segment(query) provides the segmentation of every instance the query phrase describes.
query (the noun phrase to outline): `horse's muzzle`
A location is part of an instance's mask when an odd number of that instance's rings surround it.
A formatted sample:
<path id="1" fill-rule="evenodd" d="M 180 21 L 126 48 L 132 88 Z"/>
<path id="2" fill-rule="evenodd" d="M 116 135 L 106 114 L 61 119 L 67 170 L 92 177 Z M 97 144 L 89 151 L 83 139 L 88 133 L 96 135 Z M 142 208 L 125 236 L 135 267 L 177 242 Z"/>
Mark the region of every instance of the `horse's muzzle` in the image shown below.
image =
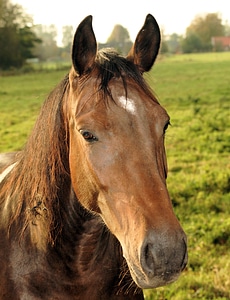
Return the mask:
<path id="1" fill-rule="evenodd" d="M 135 265 L 131 266 L 129 265 L 132 276 L 137 285 L 143 289 L 159 287 L 175 281 L 179 276 L 186 266 L 188 257 L 187 252 L 187 248 L 186 237 L 184 233 L 182 233 L 175 237 L 170 236 L 166 238 L 165 235 L 160 235 L 157 237 L 151 234 L 144 242 L 140 252 L 140 268 Z"/>

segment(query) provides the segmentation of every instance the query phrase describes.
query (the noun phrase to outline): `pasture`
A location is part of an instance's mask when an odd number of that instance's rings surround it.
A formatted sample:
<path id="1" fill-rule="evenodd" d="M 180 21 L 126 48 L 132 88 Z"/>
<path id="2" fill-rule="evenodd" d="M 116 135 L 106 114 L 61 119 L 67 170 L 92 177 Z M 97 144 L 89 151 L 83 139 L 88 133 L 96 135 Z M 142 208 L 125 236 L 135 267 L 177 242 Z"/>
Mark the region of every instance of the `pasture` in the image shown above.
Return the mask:
<path id="1" fill-rule="evenodd" d="M 177 215 L 188 237 L 189 253 L 189 264 L 178 281 L 168 286 L 152 290 L 145 290 L 146 300 L 159 300 L 168 299 L 173 300 L 196 299 L 230 299 L 230 293 L 230 164 L 229 160 L 230 140 L 230 79 L 229 75 L 230 65 L 230 53 L 212 53 L 206 54 L 179 55 L 168 57 L 161 57 L 146 78 L 154 90 L 160 102 L 167 110 L 171 118 L 171 125 L 167 132 L 166 143 L 169 171 L 167 183 L 173 204 Z M 16 76 L 0 77 L 0 152 L 20 150 L 23 146 L 38 114 L 40 106 L 46 96 L 67 72 L 61 71 L 38 72 Z"/>

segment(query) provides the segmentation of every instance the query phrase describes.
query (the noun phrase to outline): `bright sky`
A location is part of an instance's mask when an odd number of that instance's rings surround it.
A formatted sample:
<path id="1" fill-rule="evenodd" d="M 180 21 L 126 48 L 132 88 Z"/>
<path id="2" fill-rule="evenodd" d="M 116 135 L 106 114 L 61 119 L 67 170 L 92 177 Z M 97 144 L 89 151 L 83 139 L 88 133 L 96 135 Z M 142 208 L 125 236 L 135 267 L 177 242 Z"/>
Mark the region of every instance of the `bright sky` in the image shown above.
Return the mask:
<path id="1" fill-rule="evenodd" d="M 22 5 L 26 12 L 32 16 L 35 24 L 56 25 L 59 35 L 62 31 L 62 26 L 71 25 L 76 28 L 81 21 L 88 15 L 93 15 L 93 27 L 98 42 L 106 42 L 116 24 L 120 24 L 128 30 L 128 31 L 133 42 L 137 34 L 144 22 L 146 16 L 149 12 L 155 17 L 160 27 L 164 29 L 165 34 L 170 34 L 174 33 L 183 34 L 195 16 L 210 13 L 219 13 L 225 24 L 226 20 L 230 24 L 230 0 L 192 0 L 188 1 L 182 0 L 115 0 L 61 0 L 13 0 L 12 2 Z"/>

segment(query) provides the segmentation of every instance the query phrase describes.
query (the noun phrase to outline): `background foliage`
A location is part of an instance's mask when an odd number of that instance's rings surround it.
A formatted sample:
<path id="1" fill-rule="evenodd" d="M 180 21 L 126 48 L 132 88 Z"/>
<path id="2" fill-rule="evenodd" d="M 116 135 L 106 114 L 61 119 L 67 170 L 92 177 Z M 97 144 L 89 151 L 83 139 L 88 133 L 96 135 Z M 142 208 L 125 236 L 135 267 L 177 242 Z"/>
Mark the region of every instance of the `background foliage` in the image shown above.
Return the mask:
<path id="1" fill-rule="evenodd" d="M 73 27 L 66 24 L 63 28 L 62 45 L 57 45 L 57 39 L 58 37 L 56 25 L 52 24 L 48 25 L 40 24 L 34 24 L 32 17 L 27 15 L 24 10 L 20 5 L 14 4 L 9 0 L 0 0 L 0 70 L 8 70 L 17 69 L 27 64 L 32 61 L 37 62 L 51 61 L 56 62 L 65 60 L 69 62 L 70 52 L 72 43 L 72 39 L 74 31 Z M 223 26 L 223 21 L 218 13 L 211 13 L 206 15 L 196 16 L 187 29 L 185 36 L 179 35 L 176 32 L 167 37 L 162 30 L 162 34 L 161 53 L 189 53 L 211 51 L 224 51 L 226 46 L 224 46 L 220 43 L 217 45 L 212 45 L 211 40 L 214 36 L 230 36 L 230 26 L 226 22 Z M 104 45 L 99 43 L 99 48 L 106 47 L 115 47 L 121 54 L 126 54 L 130 48 L 132 43 L 127 29 L 117 23 Z M 28 71 L 31 69 L 31 64 L 24 69 Z"/>
<path id="2" fill-rule="evenodd" d="M 229 71 L 230 67 L 230 52 L 220 53 L 179 55 L 169 56 L 161 56 L 150 73 L 146 74 L 146 78 L 156 93 L 161 103 L 167 110 L 171 117 L 172 126 L 168 129 L 166 137 L 166 145 L 169 168 L 167 184 L 176 213 L 188 237 L 189 264 L 177 282 L 165 287 L 145 291 L 146 300 L 154 300 L 215 299 L 230 300 L 230 194 L 230 164 L 229 160 L 230 142 L 230 113 L 229 109 L 230 97 Z M 0 77 L 0 152 L 20 150 L 25 142 L 39 111 L 40 106 L 47 94 L 61 79 L 68 70 L 54 71 L 48 71 L 51 67 L 49 63 L 47 70 L 19 76 Z"/>
<path id="3" fill-rule="evenodd" d="M 32 49 L 34 48 L 35 44 L 41 42 L 36 36 L 32 29 L 32 18 L 24 13 L 23 8 L 19 5 L 13 4 L 8 0 L 0 0 L 0 69 L 8 69 L 11 67 L 21 67 L 25 62 L 27 58 L 33 57 Z"/>
<path id="4" fill-rule="evenodd" d="M 182 48 L 183 52 L 187 53 L 196 52 L 203 52 L 212 51 L 211 37 L 224 36 L 225 34 L 225 28 L 220 17 L 217 13 L 210 13 L 203 17 L 197 16 L 192 22 L 186 31 L 186 36 L 182 43 Z"/>

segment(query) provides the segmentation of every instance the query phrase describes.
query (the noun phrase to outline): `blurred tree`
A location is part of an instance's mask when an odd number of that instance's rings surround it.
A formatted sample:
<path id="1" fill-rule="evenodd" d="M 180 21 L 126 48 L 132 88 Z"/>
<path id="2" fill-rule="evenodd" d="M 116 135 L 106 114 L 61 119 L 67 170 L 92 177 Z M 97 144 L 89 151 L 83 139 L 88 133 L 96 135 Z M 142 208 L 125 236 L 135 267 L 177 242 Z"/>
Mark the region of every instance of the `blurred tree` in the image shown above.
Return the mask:
<path id="1" fill-rule="evenodd" d="M 230 36 L 230 26 L 228 22 L 226 20 L 224 27 L 225 36 Z"/>
<path id="2" fill-rule="evenodd" d="M 224 27 L 222 24 L 222 20 L 218 14 L 219 13 L 211 13 L 204 16 L 205 17 L 198 16 L 194 19 L 186 31 L 186 37 L 184 42 L 183 43 L 183 50 L 189 49 L 189 50 L 193 52 L 192 49 L 192 45 L 194 42 L 194 50 L 195 52 L 202 51 L 211 51 L 212 47 L 211 42 L 211 38 L 214 36 L 223 36 L 224 34 Z"/>
<path id="3" fill-rule="evenodd" d="M 74 34 L 74 30 L 72 26 L 67 25 L 62 27 L 62 47 L 60 50 L 60 55 L 62 59 L 66 61 L 70 61 L 71 59 L 71 51 L 73 38 Z"/>
<path id="4" fill-rule="evenodd" d="M 168 44 L 166 40 L 161 40 L 160 51 L 160 53 L 164 54 L 169 52 Z"/>
<path id="5" fill-rule="evenodd" d="M 132 42 L 130 38 L 129 33 L 127 29 L 120 25 L 115 25 L 115 26 L 111 34 L 107 40 L 106 46 L 112 47 L 116 49 L 119 52 L 125 55 L 127 54 L 130 49 L 132 45 Z"/>
<path id="6" fill-rule="evenodd" d="M 33 30 L 42 42 L 41 43 L 36 45 L 33 52 L 36 57 L 43 61 L 53 58 L 54 59 L 58 56 L 59 50 L 56 40 L 57 36 L 57 28 L 53 24 L 48 26 L 46 25 L 38 24 L 40 25 L 35 25 Z"/>
<path id="7" fill-rule="evenodd" d="M 63 48 L 67 51 L 70 51 L 71 49 L 73 37 L 74 33 L 73 26 L 63 26 L 62 31 L 63 36 L 62 39 Z"/>
<path id="8" fill-rule="evenodd" d="M 0 69 L 8 69 L 12 67 L 21 67 L 25 63 L 26 59 L 32 57 L 32 50 L 35 44 L 39 42 L 39 40 L 36 36 L 32 30 L 33 22 L 32 18 L 25 13 L 20 5 L 11 3 L 10 0 L 0 0 Z"/>
<path id="9" fill-rule="evenodd" d="M 182 49 L 184 53 L 185 53 L 202 52 L 202 42 L 199 36 L 195 33 L 189 33 L 191 34 L 187 34 L 186 38 L 182 40 Z"/>
<path id="10" fill-rule="evenodd" d="M 181 51 L 181 43 L 182 37 L 179 35 L 175 33 L 171 34 L 167 40 L 168 47 L 168 51 L 171 53 L 180 53 Z"/>
<path id="11" fill-rule="evenodd" d="M 167 41 L 167 37 L 166 37 L 164 28 L 161 28 L 161 42 L 160 49 L 160 53 L 164 54 L 168 52 L 169 52 L 168 44 Z"/>

